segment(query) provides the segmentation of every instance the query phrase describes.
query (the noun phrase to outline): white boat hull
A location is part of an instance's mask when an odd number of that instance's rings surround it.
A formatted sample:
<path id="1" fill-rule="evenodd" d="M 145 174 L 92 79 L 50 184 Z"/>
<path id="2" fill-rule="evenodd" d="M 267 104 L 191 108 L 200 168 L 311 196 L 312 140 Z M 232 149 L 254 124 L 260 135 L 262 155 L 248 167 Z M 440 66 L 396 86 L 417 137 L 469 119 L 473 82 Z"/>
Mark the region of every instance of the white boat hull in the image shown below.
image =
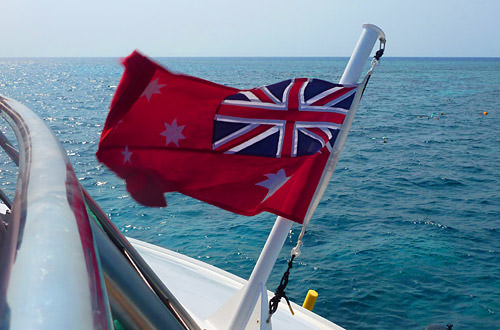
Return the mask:
<path id="1" fill-rule="evenodd" d="M 169 250 L 132 238 L 127 238 L 163 282 L 176 297 L 183 306 L 196 320 L 201 327 L 208 326 L 206 320 L 245 285 L 247 281 L 235 275 L 203 262 Z M 342 330 L 343 328 L 294 303 L 292 305 L 295 315 L 291 314 L 286 304 L 282 302 L 272 320 L 273 329 L 301 330 L 310 329 L 325 329 Z M 273 296 L 272 292 L 267 291 L 269 299 Z"/>

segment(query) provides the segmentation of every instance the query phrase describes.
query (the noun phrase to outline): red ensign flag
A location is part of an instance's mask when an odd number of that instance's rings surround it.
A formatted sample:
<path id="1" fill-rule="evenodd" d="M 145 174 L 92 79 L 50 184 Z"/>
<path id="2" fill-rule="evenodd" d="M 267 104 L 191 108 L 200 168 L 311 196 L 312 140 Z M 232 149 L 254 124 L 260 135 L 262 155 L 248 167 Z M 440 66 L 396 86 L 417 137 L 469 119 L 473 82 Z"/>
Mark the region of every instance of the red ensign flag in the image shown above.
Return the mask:
<path id="1" fill-rule="evenodd" d="M 344 86 L 316 79 L 296 78 L 270 85 L 247 90 L 241 90 L 217 84 L 194 77 L 172 73 L 135 51 L 124 60 L 125 71 L 115 95 L 101 136 L 97 153 L 98 159 L 126 181 L 128 191 L 139 203 L 150 206 L 166 206 L 164 192 L 176 191 L 239 214 L 254 215 L 262 211 L 268 211 L 297 222 L 302 223 L 336 138 L 353 100 L 357 86 Z"/>

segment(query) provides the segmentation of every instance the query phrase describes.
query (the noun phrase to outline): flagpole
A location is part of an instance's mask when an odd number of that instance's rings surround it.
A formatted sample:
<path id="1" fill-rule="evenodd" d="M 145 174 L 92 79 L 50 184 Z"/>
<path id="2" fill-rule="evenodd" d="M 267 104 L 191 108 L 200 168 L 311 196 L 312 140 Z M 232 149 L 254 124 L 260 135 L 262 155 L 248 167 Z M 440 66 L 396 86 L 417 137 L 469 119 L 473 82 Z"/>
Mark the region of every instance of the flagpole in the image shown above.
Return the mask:
<path id="1" fill-rule="evenodd" d="M 218 329 L 244 330 L 249 322 L 255 309 L 260 307 L 256 305 L 260 295 L 266 295 L 260 298 L 267 300 L 265 285 L 273 268 L 290 230 L 294 222 L 285 218 L 278 216 L 269 236 L 249 279 L 235 305 L 224 306 L 215 313 L 209 320 Z M 341 84 L 355 84 L 359 78 L 372 49 L 377 39 L 385 39 L 384 31 L 372 24 L 364 24 L 362 33 L 340 81 Z M 307 225 L 322 196 L 331 177 L 354 117 L 355 109 L 348 113 L 321 178 L 305 218 L 303 225 Z M 265 329 L 267 316 L 259 312 L 260 329 Z M 357 93 L 358 99 L 352 102 L 359 102 L 362 93 Z"/>
<path id="2" fill-rule="evenodd" d="M 341 84 L 355 84 L 359 79 L 366 63 L 377 39 L 385 40 L 385 33 L 378 26 L 371 24 L 363 24 L 363 28 L 362 32 L 343 74 L 339 82 Z"/>
<path id="3" fill-rule="evenodd" d="M 359 89 L 346 116 L 331 152 L 328 160 L 310 204 L 303 223 L 304 228 L 307 226 L 321 199 L 333 174 L 335 168 L 346 140 L 353 121 L 362 93 Z M 354 49 L 349 61 L 339 82 L 341 84 L 348 85 L 357 84 L 366 63 L 377 40 L 382 40 L 385 44 L 385 33 L 378 26 L 371 24 L 363 24 L 363 29 L 359 39 Z"/>
<path id="4" fill-rule="evenodd" d="M 263 292 L 262 287 L 267 294 L 267 292 L 265 285 L 294 222 L 285 218 L 278 216 L 255 266 L 244 290 L 240 305 L 239 305 L 233 318 L 227 329 L 245 329 L 256 306 L 259 297 Z M 260 315 L 260 322 L 266 322 L 267 315 Z M 267 295 L 261 299 L 266 299 L 265 304 L 268 305 Z M 266 325 L 262 324 L 261 328 Z"/>

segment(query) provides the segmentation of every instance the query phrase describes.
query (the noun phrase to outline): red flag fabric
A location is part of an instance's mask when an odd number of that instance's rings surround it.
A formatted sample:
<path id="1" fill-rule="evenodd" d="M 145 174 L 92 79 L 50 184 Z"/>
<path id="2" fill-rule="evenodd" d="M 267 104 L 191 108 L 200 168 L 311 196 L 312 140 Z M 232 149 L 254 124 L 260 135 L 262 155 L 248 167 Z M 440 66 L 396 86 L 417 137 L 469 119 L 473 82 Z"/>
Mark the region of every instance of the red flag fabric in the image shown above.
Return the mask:
<path id="1" fill-rule="evenodd" d="M 127 182 L 127 189 L 133 198 L 146 206 L 166 206 L 164 193 L 176 191 L 238 214 L 254 215 L 263 211 L 268 211 L 302 224 L 338 133 L 358 86 L 343 86 L 316 79 L 297 78 L 271 85 L 247 90 L 240 90 L 186 75 L 172 73 L 135 51 L 123 61 L 125 71 L 112 101 L 99 144 L 97 158 Z"/>

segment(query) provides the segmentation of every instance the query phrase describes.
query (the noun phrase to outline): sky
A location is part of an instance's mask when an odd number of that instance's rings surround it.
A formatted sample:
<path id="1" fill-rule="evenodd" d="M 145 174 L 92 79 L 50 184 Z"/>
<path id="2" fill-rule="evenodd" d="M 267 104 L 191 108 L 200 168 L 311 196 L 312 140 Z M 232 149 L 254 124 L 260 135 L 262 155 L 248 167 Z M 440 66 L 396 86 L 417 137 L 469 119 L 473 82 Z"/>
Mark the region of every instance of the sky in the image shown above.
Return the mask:
<path id="1" fill-rule="evenodd" d="M 500 12 L 500 0 L 372 0 L 301 0 L 138 0 L 2 0 L 0 57 L 122 57 L 137 49 L 150 56 L 158 57 L 167 56 L 350 56 L 360 34 L 362 23 L 372 23 L 383 29 L 387 37 L 386 56 L 423 57 L 500 57 L 500 34 L 498 20 Z"/>

